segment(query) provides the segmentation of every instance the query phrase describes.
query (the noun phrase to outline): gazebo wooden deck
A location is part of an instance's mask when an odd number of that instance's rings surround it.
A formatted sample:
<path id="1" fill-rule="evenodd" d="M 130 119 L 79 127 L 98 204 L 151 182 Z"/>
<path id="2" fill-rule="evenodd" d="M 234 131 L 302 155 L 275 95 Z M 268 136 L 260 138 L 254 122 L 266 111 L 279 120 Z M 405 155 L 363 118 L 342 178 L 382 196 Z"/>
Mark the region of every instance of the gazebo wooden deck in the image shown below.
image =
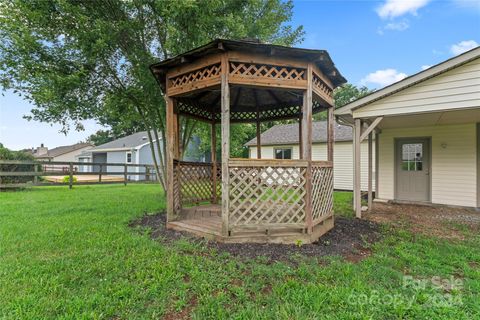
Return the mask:
<path id="1" fill-rule="evenodd" d="M 333 227 L 333 135 L 334 125 L 332 92 L 334 88 L 346 82 L 334 65 L 327 52 L 322 50 L 310 50 L 263 44 L 251 41 L 215 40 L 209 44 L 151 66 L 151 70 L 165 94 L 166 104 L 167 146 L 167 228 L 186 231 L 211 239 L 226 242 L 256 242 L 311 243 Z M 296 118 L 300 121 L 300 160 L 261 159 L 260 122 Z M 180 116 L 191 117 L 211 124 L 212 163 L 193 163 L 180 160 L 179 144 L 180 130 L 178 120 Z M 257 124 L 257 159 L 230 159 L 230 123 L 253 122 Z M 312 161 L 312 113 L 328 110 L 328 161 Z M 216 162 L 216 127 L 219 123 L 221 127 L 221 163 Z"/>

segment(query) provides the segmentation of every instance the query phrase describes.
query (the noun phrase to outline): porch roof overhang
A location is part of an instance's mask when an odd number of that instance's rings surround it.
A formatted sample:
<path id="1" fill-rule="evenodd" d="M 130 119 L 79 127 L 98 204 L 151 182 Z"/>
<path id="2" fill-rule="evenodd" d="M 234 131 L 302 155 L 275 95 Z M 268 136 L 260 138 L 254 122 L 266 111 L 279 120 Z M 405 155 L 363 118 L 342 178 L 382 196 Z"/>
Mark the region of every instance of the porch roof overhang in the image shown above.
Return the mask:
<path id="1" fill-rule="evenodd" d="M 452 111 L 454 110 L 448 106 L 439 107 L 435 110 L 420 112 L 416 110 L 412 110 L 404 109 L 405 110 L 395 109 L 389 110 L 388 113 L 368 114 L 363 113 L 363 109 L 373 103 L 391 96 L 399 92 L 404 90 L 463 65 L 468 63 L 480 57 L 480 46 L 476 48 L 438 64 L 395 83 L 354 101 L 336 110 L 335 115 L 340 122 L 347 124 L 353 124 L 355 118 L 366 119 L 382 116 L 391 117 L 409 117 L 414 116 L 420 119 L 417 114 L 440 114 Z M 461 107 L 460 111 L 465 108 Z M 470 107 L 465 109 L 472 109 Z"/>
<path id="2" fill-rule="evenodd" d="M 468 108 L 457 110 L 451 110 L 417 113 L 411 114 L 391 115 L 383 116 L 381 121 L 377 127 L 378 129 L 397 128 L 405 128 L 424 127 L 442 125 L 450 125 L 461 124 L 476 123 L 480 122 L 480 106 L 477 108 Z M 371 122 L 375 118 L 364 118 L 367 122 Z"/>
<path id="3" fill-rule="evenodd" d="M 366 117 L 356 118 L 362 120 L 365 124 L 370 124 L 380 117 L 383 118 L 375 126 L 375 130 L 378 132 L 383 129 L 400 128 L 405 128 L 426 127 L 442 125 L 451 125 L 475 123 L 480 123 L 480 106 L 475 108 L 467 108 L 456 110 L 448 110 L 429 112 L 391 115 L 372 117 Z M 354 120 L 351 115 L 336 116 L 340 123 L 347 124 L 353 126 Z"/>

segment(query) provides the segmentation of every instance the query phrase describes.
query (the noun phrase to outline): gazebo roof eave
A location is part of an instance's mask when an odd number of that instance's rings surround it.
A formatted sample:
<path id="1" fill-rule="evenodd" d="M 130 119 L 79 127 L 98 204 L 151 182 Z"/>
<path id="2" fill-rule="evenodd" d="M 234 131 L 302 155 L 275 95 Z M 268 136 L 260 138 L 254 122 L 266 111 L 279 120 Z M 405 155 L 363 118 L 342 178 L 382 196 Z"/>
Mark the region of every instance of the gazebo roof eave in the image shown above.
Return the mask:
<path id="1" fill-rule="evenodd" d="M 250 41 L 215 39 L 209 43 L 173 57 L 150 65 L 150 69 L 164 91 L 165 89 L 165 78 L 166 72 L 170 69 L 187 63 L 192 59 L 198 59 L 213 53 L 228 51 L 244 51 L 261 50 L 264 55 L 269 55 L 278 50 L 277 54 L 283 54 L 294 59 L 298 59 L 316 63 L 319 68 L 327 74 L 335 87 L 340 86 L 348 81 L 343 77 L 335 66 L 328 52 L 324 50 L 309 49 L 289 47 L 279 45 L 258 43 Z"/>

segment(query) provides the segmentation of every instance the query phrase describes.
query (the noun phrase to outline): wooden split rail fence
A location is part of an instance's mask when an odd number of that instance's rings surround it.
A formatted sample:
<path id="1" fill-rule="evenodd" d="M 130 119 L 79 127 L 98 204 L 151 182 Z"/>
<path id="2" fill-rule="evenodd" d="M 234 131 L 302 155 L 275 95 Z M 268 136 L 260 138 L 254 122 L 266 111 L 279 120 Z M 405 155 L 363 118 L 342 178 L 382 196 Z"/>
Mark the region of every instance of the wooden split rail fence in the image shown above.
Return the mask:
<path id="1" fill-rule="evenodd" d="M 73 162 L 49 161 L 0 160 L 0 189 L 25 187 L 37 185 L 68 185 L 70 189 L 75 184 L 123 183 L 124 184 L 135 182 L 153 182 L 157 181 L 156 171 L 153 165 L 137 164 L 113 163 Z"/>

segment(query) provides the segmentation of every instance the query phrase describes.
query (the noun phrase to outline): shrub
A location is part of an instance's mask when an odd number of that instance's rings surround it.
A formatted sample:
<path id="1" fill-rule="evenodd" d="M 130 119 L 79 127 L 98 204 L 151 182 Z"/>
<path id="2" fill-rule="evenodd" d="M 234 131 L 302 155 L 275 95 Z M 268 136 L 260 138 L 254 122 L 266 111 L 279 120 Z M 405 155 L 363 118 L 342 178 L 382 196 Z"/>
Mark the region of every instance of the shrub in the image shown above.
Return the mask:
<path id="1" fill-rule="evenodd" d="M 68 176 L 64 176 L 62 181 L 64 182 L 62 183 L 69 183 L 70 179 L 70 177 Z M 76 183 L 78 179 L 77 178 L 76 176 L 73 176 L 73 183 Z"/>
<path id="2" fill-rule="evenodd" d="M 0 143 L 0 160 L 18 160 L 33 161 L 34 159 L 33 155 L 27 153 L 22 151 L 13 151 L 6 148 Z M 27 165 L 5 164 L 0 164 L 0 171 L 15 172 L 19 172 L 34 171 L 34 165 Z M 5 176 L 1 178 L 3 184 L 8 184 L 23 183 L 28 182 L 33 180 L 33 176 Z"/>

